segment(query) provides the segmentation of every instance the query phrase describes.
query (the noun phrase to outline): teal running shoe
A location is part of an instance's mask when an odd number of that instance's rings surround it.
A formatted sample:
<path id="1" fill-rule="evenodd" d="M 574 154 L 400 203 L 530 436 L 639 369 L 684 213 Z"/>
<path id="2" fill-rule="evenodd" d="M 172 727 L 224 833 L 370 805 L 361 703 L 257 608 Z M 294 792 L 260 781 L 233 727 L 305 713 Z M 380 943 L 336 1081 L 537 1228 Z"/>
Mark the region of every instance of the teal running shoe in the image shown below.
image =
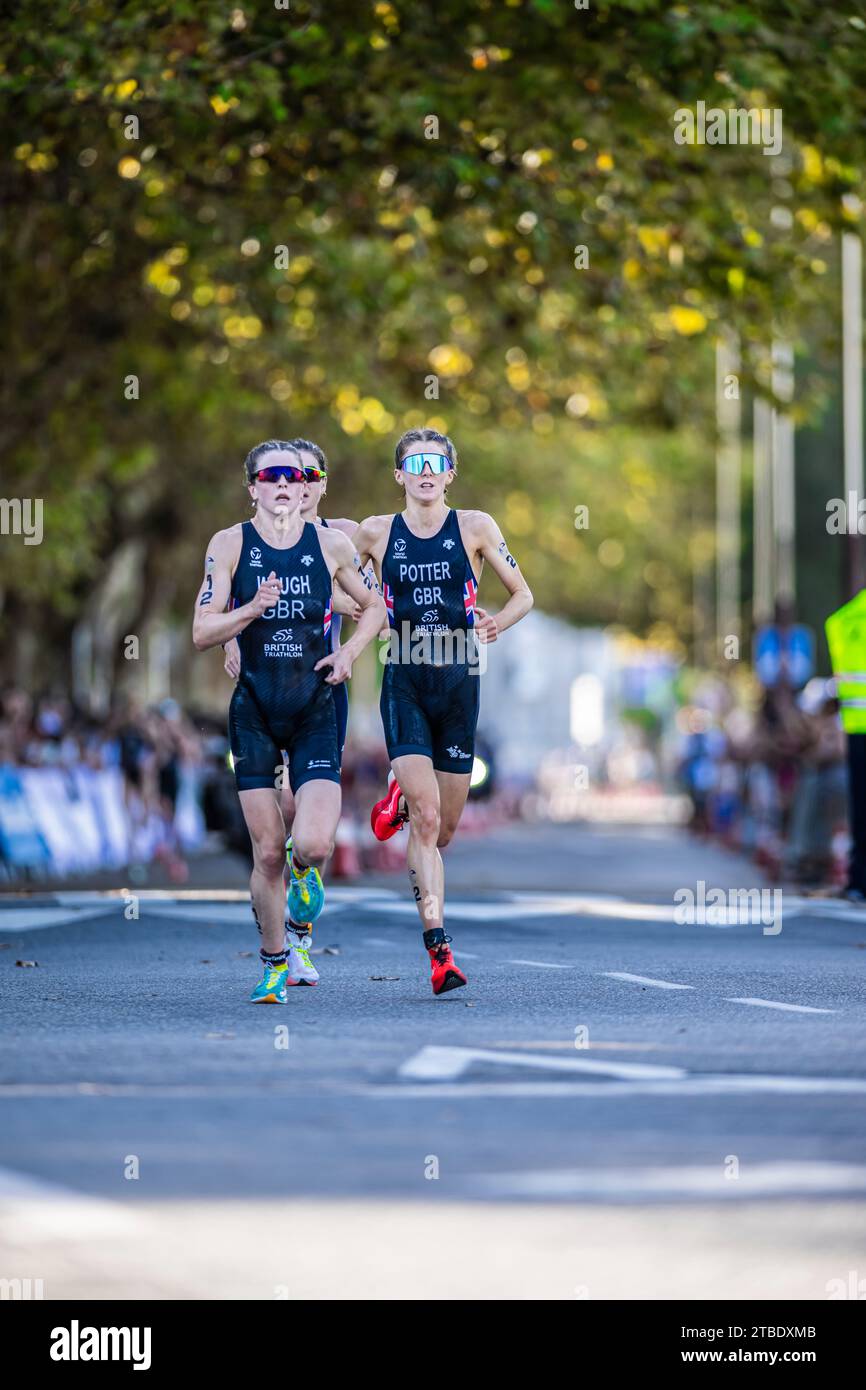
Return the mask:
<path id="1" fill-rule="evenodd" d="M 320 914 L 324 905 L 325 896 L 321 875 L 317 869 L 310 866 L 300 874 L 296 871 L 293 861 L 290 859 L 290 883 L 287 898 L 287 911 L 292 924 L 311 924 Z"/>
<path id="2" fill-rule="evenodd" d="M 262 979 L 252 992 L 249 1000 L 254 1003 L 264 1003 L 287 1004 L 288 969 L 286 964 L 265 967 Z"/>

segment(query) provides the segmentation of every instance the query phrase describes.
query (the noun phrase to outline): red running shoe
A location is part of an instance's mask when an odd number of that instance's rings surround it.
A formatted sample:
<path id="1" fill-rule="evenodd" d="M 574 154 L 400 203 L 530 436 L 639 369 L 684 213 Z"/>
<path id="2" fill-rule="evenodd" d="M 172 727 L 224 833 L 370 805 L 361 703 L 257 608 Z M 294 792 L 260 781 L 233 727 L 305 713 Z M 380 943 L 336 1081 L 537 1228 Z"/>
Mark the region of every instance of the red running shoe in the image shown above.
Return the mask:
<path id="1" fill-rule="evenodd" d="M 467 984 L 467 978 L 456 965 L 449 944 L 451 938 L 446 936 L 439 944 L 429 947 L 432 974 L 431 981 L 434 994 L 438 995 Z"/>
<path id="2" fill-rule="evenodd" d="M 409 818 L 406 802 L 398 783 L 394 778 L 385 797 L 374 805 L 371 812 L 371 826 L 374 836 L 381 841 L 386 841 L 402 828 Z"/>

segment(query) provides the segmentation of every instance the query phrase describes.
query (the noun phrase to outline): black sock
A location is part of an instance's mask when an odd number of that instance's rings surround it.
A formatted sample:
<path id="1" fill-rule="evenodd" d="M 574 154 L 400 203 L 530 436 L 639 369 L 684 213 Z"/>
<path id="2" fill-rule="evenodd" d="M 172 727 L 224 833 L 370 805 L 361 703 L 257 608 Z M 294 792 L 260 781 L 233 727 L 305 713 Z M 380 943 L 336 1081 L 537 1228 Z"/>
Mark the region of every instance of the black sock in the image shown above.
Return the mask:
<path id="1" fill-rule="evenodd" d="M 429 950 L 445 944 L 448 939 L 445 934 L 444 927 L 437 927 L 424 931 L 423 936 L 425 947 Z"/>
<path id="2" fill-rule="evenodd" d="M 262 948 L 259 953 L 263 965 L 273 967 L 278 966 L 287 962 L 287 953 L 285 949 L 275 953 L 268 953 Z"/>

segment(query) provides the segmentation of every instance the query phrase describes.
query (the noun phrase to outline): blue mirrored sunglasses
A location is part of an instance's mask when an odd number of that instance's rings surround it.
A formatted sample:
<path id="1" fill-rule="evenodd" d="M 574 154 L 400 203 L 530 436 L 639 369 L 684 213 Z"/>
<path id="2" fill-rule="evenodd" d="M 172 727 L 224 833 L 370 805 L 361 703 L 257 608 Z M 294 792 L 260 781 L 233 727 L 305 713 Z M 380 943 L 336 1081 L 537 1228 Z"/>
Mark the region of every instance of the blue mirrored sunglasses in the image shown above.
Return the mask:
<path id="1" fill-rule="evenodd" d="M 423 473 L 425 465 L 429 464 L 432 474 L 440 474 L 453 468 L 453 464 L 448 456 L 437 453 L 419 453 L 409 455 L 402 459 L 400 466 L 402 470 L 414 475 L 419 475 Z"/>

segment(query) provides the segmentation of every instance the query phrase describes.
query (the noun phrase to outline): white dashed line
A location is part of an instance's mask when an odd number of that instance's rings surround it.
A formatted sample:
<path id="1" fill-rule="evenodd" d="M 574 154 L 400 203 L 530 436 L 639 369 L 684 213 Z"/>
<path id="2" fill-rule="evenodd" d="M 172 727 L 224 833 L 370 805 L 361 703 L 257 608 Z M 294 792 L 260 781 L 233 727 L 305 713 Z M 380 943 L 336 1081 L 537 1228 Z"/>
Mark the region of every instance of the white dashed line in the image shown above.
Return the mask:
<path id="1" fill-rule="evenodd" d="M 623 972 L 602 972 L 605 977 L 617 979 L 669 990 L 692 990 L 693 986 L 677 983 L 664 981 L 649 977 Z"/>
<path id="2" fill-rule="evenodd" d="M 771 1001 L 750 997 L 735 998 L 726 996 L 726 1002 L 734 1002 L 742 1004 L 769 1008 L 779 1010 L 808 1013 L 827 1014 L 835 1013 L 835 1010 L 800 1005 L 776 1001 Z"/>
<path id="3" fill-rule="evenodd" d="M 574 968 L 571 965 L 524 959 L 512 959 L 507 961 L 508 963 L 540 968 L 545 968 L 566 970 Z"/>

